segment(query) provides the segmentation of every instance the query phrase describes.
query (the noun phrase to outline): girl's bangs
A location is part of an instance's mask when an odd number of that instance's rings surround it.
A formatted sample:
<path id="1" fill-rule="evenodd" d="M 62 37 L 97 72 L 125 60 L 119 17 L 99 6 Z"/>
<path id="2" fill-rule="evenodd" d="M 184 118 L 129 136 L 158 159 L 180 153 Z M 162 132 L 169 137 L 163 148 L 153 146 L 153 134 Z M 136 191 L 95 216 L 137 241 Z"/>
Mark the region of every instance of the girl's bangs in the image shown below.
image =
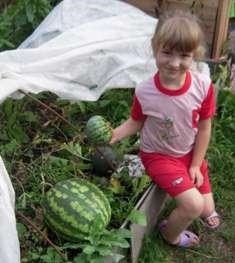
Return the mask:
<path id="1" fill-rule="evenodd" d="M 172 50 L 175 50 L 179 52 L 193 52 L 198 46 L 199 42 L 195 35 L 188 32 L 185 33 L 183 30 L 177 31 L 173 31 L 172 29 L 172 32 L 169 32 L 162 38 L 161 45 L 164 48 Z"/>
<path id="2" fill-rule="evenodd" d="M 173 21 L 172 19 L 171 23 L 165 25 L 162 29 L 162 35 L 159 31 L 160 35 L 160 40 L 159 38 L 162 47 L 164 48 L 173 49 L 182 52 L 193 52 L 198 46 L 200 42 L 200 35 L 198 29 L 191 25 L 188 25 L 185 21 L 181 20 L 176 21 L 178 20 Z"/>

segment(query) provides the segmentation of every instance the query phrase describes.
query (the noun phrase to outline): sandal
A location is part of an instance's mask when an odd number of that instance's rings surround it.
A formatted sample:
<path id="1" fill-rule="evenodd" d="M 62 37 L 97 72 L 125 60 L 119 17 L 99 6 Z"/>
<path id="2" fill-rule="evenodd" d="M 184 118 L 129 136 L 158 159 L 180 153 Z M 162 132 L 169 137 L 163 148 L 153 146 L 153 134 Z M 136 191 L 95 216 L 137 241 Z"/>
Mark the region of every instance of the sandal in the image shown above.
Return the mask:
<path id="1" fill-rule="evenodd" d="M 218 218 L 219 220 L 220 216 L 215 210 L 211 215 L 207 217 L 202 219 L 203 223 L 206 227 L 210 229 L 214 229 L 218 228 L 220 224 L 220 220 L 217 221 L 219 222 L 215 224 L 211 224 L 210 221 L 211 219 Z"/>
<path id="2" fill-rule="evenodd" d="M 164 239 L 168 244 L 184 248 L 187 248 L 192 247 L 198 245 L 199 241 L 199 237 L 191 231 L 185 230 L 180 233 L 180 241 L 176 244 L 169 243 L 168 241 Z M 159 225 L 159 229 L 161 233 L 161 229 L 165 227 L 167 223 L 167 220 L 163 220 Z"/>

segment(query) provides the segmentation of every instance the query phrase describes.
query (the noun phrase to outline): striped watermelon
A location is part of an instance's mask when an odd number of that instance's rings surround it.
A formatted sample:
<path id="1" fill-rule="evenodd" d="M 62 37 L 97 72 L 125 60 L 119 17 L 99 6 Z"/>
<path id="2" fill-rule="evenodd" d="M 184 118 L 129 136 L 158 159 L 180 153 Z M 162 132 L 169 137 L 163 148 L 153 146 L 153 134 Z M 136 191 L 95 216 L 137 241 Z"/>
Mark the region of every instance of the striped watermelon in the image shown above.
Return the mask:
<path id="1" fill-rule="evenodd" d="M 98 230 L 101 230 L 105 228 L 109 222 L 111 217 L 111 208 L 108 200 L 102 191 L 92 183 L 80 178 L 75 178 L 67 180 L 58 183 L 47 192 L 44 201 L 42 205 L 46 221 L 51 229 L 64 239 L 75 242 L 82 239 L 89 234 L 90 226 L 99 218 Z"/>
<path id="2" fill-rule="evenodd" d="M 103 145 L 108 144 L 112 137 L 112 128 L 108 122 L 101 116 L 97 115 L 95 115 L 88 120 L 85 131 L 87 137 L 90 142 L 96 145 Z"/>

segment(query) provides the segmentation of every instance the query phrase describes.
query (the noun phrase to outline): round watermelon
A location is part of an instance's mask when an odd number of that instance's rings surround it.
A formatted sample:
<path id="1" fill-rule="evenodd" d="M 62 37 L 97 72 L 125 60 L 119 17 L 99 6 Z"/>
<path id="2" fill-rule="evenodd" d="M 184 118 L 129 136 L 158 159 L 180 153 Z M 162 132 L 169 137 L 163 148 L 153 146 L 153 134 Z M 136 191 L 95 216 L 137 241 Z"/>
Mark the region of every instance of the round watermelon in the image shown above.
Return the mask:
<path id="1" fill-rule="evenodd" d="M 42 205 L 46 222 L 53 231 L 63 238 L 70 241 L 77 241 L 82 239 L 89 234 L 90 228 L 95 221 L 99 232 L 102 231 L 109 223 L 111 216 L 111 208 L 108 200 L 102 191 L 94 184 L 84 179 L 75 178 L 67 180 L 58 183 L 47 192 Z"/>
<path id="2" fill-rule="evenodd" d="M 108 144 L 112 137 L 112 128 L 109 122 L 106 121 L 103 117 L 99 115 L 95 115 L 89 119 L 86 125 L 85 132 L 87 137 L 90 142 L 96 145 L 103 145 Z"/>

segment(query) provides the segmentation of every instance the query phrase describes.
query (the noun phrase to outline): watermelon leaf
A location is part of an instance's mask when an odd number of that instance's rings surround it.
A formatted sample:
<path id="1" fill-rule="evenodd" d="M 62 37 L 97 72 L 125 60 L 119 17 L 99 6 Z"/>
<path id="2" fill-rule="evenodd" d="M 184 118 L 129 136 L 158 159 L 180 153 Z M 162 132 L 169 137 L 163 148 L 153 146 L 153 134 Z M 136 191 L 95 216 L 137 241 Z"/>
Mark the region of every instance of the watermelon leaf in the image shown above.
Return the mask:
<path id="1" fill-rule="evenodd" d="M 128 219 L 133 223 L 138 224 L 144 226 L 148 225 L 147 224 L 146 214 L 145 216 L 145 214 L 141 212 L 136 210 L 131 210 L 133 211 L 129 214 Z"/>
<path id="2" fill-rule="evenodd" d="M 88 245 L 83 249 L 83 252 L 88 255 L 90 255 L 94 253 L 96 249 L 95 248 L 94 246 Z"/>

